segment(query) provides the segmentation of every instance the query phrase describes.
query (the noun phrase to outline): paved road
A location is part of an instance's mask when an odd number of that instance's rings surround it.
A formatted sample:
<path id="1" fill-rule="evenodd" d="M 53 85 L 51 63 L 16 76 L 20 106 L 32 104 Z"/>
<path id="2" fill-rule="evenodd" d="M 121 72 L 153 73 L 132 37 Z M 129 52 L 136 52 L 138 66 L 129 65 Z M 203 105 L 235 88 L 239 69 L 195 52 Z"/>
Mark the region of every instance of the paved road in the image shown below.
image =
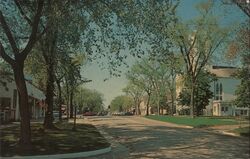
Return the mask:
<path id="1" fill-rule="evenodd" d="M 148 159 L 193 159 L 198 159 L 202 158 L 207 159 L 209 158 L 214 159 L 249 159 L 249 138 L 237 137 L 223 135 L 198 129 L 194 129 L 167 123 L 146 119 L 142 117 L 99 117 L 97 118 L 93 118 L 85 119 L 84 122 L 93 124 L 108 133 L 112 138 L 112 142 L 119 142 L 127 150 L 128 156 L 125 156 L 124 153 L 120 155 L 113 155 L 112 158 L 124 158 L 135 159 L 139 158 Z M 94 158 L 109 158 L 112 156 L 106 157 L 105 155 Z"/>

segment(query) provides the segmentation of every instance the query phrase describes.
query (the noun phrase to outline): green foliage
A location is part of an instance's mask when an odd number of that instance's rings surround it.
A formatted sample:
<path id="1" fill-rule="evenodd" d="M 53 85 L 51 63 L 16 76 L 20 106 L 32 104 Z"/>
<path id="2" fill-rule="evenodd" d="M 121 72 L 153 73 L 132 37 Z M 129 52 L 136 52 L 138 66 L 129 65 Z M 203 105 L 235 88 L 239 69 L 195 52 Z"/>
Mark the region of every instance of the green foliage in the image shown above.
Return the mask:
<path id="1" fill-rule="evenodd" d="M 138 115 L 140 115 L 140 109 L 139 109 L 141 101 L 142 101 L 143 95 L 145 93 L 143 89 L 134 84 L 130 81 L 124 89 L 123 87 L 123 92 L 127 93 L 125 94 L 129 96 L 133 99 L 134 104 L 133 102 L 133 104 L 135 107 L 135 113 Z"/>
<path id="2" fill-rule="evenodd" d="M 250 71 L 249 66 L 246 66 L 242 68 L 239 72 L 238 76 L 241 80 L 241 82 L 237 89 L 235 93 L 236 93 L 237 97 L 235 100 L 235 102 L 236 106 L 241 107 L 246 107 L 250 108 L 250 97 L 249 99 L 250 95 Z"/>
<path id="3" fill-rule="evenodd" d="M 195 106 L 196 110 L 195 110 L 197 115 L 202 115 L 202 111 L 209 103 L 209 98 L 210 100 L 213 96 L 213 94 L 211 90 L 210 89 L 210 83 L 217 79 L 214 76 L 208 72 L 202 72 L 199 76 L 197 80 L 196 87 L 194 94 Z M 180 93 L 178 99 L 179 104 L 184 106 L 190 106 L 190 98 L 191 94 L 190 89 L 190 83 L 187 81 L 185 81 L 185 87 Z"/>
<path id="4" fill-rule="evenodd" d="M 75 105 L 79 106 L 81 110 L 85 111 L 100 112 L 102 109 L 103 111 L 103 95 L 95 90 L 91 90 L 86 88 L 81 87 L 80 86 L 75 94 L 75 96 L 74 101 Z"/>
<path id="5" fill-rule="evenodd" d="M 120 96 L 115 97 L 113 100 L 112 100 L 110 105 L 111 111 L 114 111 L 112 112 L 117 111 L 121 112 L 124 111 L 128 111 L 128 109 L 130 109 L 133 105 L 133 99 L 131 97 L 122 95 Z"/>
<path id="6" fill-rule="evenodd" d="M 233 53 L 237 55 L 236 56 L 240 55 L 242 62 L 242 66 L 239 70 L 236 76 L 241 80 L 241 82 L 237 89 L 235 93 L 237 96 L 235 103 L 238 107 L 246 107 L 250 108 L 250 97 L 249 99 L 250 93 L 250 55 L 249 36 L 250 30 L 248 25 L 245 25 L 245 26 L 241 28 L 235 40 L 236 48 L 237 48 L 235 53 Z"/>

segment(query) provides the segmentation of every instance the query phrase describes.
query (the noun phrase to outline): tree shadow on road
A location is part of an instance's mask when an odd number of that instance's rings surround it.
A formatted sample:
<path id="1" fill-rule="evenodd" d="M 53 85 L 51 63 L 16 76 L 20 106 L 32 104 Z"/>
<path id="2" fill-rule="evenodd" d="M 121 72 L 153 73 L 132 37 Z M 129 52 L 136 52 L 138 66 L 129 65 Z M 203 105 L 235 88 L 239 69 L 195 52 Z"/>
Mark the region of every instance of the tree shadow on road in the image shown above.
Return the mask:
<path id="1" fill-rule="evenodd" d="M 131 158 L 197 158 L 249 158 L 249 141 L 236 137 L 221 135 L 216 134 L 211 132 L 203 131 L 199 129 L 175 128 L 163 126 L 146 126 L 143 124 L 135 123 L 131 124 L 121 123 L 112 127 L 106 124 L 100 125 L 104 130 L 112 136 L 113 136 L 115 140 L 124 145 L 129 149 Z"/>

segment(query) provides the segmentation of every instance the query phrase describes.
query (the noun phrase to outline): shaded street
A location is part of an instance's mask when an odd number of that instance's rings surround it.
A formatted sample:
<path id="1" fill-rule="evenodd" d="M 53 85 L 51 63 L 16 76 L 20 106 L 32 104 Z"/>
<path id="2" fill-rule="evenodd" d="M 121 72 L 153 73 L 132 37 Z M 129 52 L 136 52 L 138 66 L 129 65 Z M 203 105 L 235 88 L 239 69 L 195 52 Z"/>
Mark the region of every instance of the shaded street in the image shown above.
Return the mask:
<path id="1" fill-rule="evenodd" d="M 249 138 L 228 136 L 200 129 L 194 129 L 167 123 L 146 119 L 142 117 L 116 117 L 91 117 L 87 119 L 82 119 L 81 122 L 93 124 L 113 137 L 114 142 L 118 142 L 128 150 L 128 156 L 117 155 L 113 155 L 113 158 L 129 158 L 133 159 L 138 158 L 143 158 L 147 159 L 154 158 L 191 158 L 189 159 L 198 158 L 210 158 L 219 159 L 223 158 L 232 159 L 249 158 Z M 105 156 L 95 157 L 96 158 L 105 158 Z"/>

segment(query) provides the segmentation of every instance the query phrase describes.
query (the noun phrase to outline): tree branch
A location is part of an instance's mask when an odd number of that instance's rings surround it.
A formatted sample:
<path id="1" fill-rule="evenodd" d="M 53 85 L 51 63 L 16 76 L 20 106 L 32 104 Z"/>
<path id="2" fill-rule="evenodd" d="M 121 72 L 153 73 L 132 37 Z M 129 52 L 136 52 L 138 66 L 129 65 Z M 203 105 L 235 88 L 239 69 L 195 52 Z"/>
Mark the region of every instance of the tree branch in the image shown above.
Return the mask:
<path id="1" fill-rule="evenodd" d="M 21 53 L 22 53 L 22 60 L 26 59 L 26 58 L 28 54 L 31 50 L 36 41 L 37 35 L 35 34 L 37 34 L 40 18 L 42 14 L 43 4 L 44 6 L 44 0 L 38 0 L 38 5 L 36 14 L 34 18 L 32 29 L 31 35 L 30 35 L 28 43 L 25 48 Z"/>
<path id="2" fill-rule="evenodd" d="M 32 22 L 30 18 L 26 16 L 26 15 L 21 6 L 18 0 L 14 0 L 15 3 L 20 12 L 23 17 L 28 23 L 31 27 L 32 26 Z"/>
<path id="3" fill-rule="evenodd" d="M 0 22 L 2 25 L 2 27 L 7 37 L 13 51 L 14 55 L 17 55 L 19 53 L 19 49 L 18 49 L 14 38 L 8 25 L 0 9 Z"/>
<path id="4" fill-rule="evenodd" d="M 0 56 L 8 63 L 13 66 L 15 63 L 15 62 L 10 56 L 6 54 L 5 50 L 0 40 Z"/>

